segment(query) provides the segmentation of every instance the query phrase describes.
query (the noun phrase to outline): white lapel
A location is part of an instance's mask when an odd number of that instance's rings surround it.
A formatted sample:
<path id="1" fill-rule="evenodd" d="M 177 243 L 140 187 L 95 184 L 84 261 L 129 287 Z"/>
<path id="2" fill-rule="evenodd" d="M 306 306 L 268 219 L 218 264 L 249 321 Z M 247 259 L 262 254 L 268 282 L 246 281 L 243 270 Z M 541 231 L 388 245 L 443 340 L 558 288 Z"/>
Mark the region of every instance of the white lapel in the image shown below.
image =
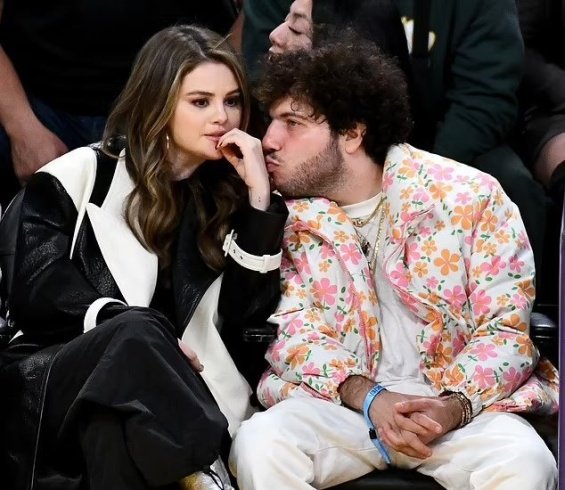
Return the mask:
<path id="1" fill-rule="evenodd" d="M 103 257 L 113 277 L 128 305 L 137 306 L 148 306 L 155 291 L 158 271 L 158 260 L 156 255 L 145 249 L 132 232 L 127 223 L 124 216 L 124 211 L 126 199 L 133 189 L 133 183 L 126 169 L 124 158 L 118 160 L 116 171 L 107 195 L 101 207 L 88 203 L 85 208 Z"/>
<path id="2" fill-rule="evenodd" d="M 187 343 L 195 352 L 204 367 L 201 375 L 229 423 L 228 430 L 233 438 L 242 421 L 250 417 L 254 411 L 249 401 L 249 397 L 252 391 L 249 385 L 236 366 L 220 336 L 217 328 L 218 318 L 217 310 L 222 278 L 221 274 L 208 289 L 196 309 L 182 336 L 182 341 Z"/>

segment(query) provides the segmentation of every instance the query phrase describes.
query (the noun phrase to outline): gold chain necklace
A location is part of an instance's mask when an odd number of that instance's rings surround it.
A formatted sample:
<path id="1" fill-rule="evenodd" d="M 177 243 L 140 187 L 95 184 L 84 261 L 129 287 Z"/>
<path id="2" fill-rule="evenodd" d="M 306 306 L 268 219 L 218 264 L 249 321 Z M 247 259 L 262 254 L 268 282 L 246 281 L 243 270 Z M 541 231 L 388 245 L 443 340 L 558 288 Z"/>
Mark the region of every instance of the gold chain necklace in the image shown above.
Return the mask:
<path id="1" fill-rule="evenodd" d="M 369 260 L 369 267 L 372 272 L 375 273 L 378 258 L 378 254 L 381 238 L 385 213 L 381 211 L 378 225 L 377 234 L 371 256 Z M 380 200 L 383 201 L 384 199 Z"/>
<path id="2" fill-rule="evenodd" d="M 375 207 L 367 217 L 363 218 L 351 218 L 351 220 L 353 224 L 356 228 L 361 228 L 367 225 L 376 215 L 383 201 L 383 200 L 382 196 L 377 203 Z"/>
<path id="3" fill-rule="evenodd" d="M 359 240 L 361 248 L 368 261 L 370 270 L 374 272 L 378 256 L 378 251 L 380 244 L 384 218 L 384 212 L 381 212 L 379 218 L 377 232 L 375 241 L 372 247 L 369 241 L 359 230 L 355 230 Z M 360 228 L 368 224 L 378 213 L 384 201 L 384 197 L 383 195 L 373 210 L 367 218 L 352 218 L 352 222 L 356 228 Z M 369 256 L 369 251 L 371 252 Z"/>

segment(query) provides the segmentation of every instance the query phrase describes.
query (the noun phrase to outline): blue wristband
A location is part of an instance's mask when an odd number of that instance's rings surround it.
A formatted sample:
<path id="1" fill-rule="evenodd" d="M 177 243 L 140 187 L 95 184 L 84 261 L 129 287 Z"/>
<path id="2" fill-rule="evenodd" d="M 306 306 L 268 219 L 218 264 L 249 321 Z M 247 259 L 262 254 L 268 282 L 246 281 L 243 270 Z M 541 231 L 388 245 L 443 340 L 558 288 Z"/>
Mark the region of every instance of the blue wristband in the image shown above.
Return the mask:
<path id="1" fill-rule="evenodd" d="M 375 446 L 379 451 L 387 464 L 391 464 L 391 459 L 385 447 L 379 439 L 375 428 L 369 415 L 369 410 L 372 403 L 377 396 L 387 389 L 377 383 L 367 394 L 363 403 L 363 412 L 366 423 L 369 429 L 369 436 Z"/>

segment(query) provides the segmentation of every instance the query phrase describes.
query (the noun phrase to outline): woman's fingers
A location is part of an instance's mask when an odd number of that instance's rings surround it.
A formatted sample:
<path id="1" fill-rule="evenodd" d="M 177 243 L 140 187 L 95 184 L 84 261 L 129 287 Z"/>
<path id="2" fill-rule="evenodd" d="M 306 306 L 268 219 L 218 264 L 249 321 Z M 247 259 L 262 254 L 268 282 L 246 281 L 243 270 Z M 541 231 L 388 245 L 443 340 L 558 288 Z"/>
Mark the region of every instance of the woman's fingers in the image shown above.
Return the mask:
<path id="1" fill-rule="evenodd" d="M 250 193 L 250 202 L 253 207 L 264 210 L 269 206 L 270 200 L 270 183 L 268 173 L 266 167 L 260 140 L 238 129 L 233 129 L 222 136 L 218 142 L 218 149 L 222 154 L 233 166 L 248 188 Z"/>
<path id="2" fill-rule="evenodd" d="M 181 340 L 179 338 L 178 343 L 181 350 L 186 357 L 193 368 L 197 371 L 201 372 L 204 368 L 194 350 Z"/>

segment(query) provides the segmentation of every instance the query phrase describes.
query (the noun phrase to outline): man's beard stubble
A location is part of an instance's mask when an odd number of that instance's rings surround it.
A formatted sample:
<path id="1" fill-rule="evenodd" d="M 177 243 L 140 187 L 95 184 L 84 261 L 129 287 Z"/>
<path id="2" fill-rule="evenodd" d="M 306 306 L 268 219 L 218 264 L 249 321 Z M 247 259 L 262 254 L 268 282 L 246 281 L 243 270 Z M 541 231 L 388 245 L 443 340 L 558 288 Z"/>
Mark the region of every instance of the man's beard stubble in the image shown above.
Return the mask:
<path id="1" fill-rule="evenodd" d="M 284 182 L 275 182 L 276 189 L 286 198 L 316 197 L 323 197 L 330 198 L 343 185 L 344 177 L 344 160 L 339 148 L 337 137 L 331 137 L 327 146 L 318 154 L 302 162 L 296 167 L 294 175 Z"/>

